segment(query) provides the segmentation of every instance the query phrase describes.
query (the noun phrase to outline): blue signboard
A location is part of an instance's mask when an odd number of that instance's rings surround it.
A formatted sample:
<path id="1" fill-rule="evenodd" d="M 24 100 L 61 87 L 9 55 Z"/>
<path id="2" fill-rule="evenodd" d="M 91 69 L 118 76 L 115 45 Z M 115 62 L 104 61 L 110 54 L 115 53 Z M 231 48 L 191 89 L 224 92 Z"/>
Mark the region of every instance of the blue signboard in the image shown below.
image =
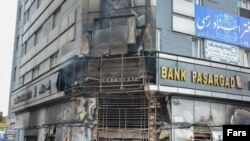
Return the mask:
<path id="1" fill-rule="evenodd" d="M 210 39 L 228 43 L 241 46 L 250 48 L 250 20 L 248 19 L 237 16 L 232 15 L 219 11 L 207 8 L 204 7 L 199 5 L 195 5 L 195 34 L 198 36 Z"/>
<path id="2" fill-rule="evenodd" d="M 239 45 L 242 46 L 246 47 L 250 47 L 250 20 L 245 18 L 239 17 L 239 26 L 240 24 L 239 29 Z"/>

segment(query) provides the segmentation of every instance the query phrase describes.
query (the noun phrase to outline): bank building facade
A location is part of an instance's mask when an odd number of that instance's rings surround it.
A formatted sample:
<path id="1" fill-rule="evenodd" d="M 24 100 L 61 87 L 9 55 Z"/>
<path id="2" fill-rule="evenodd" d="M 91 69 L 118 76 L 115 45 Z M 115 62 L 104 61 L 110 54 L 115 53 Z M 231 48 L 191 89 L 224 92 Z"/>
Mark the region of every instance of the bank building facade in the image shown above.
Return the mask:
<path id="1" fill-rule="evenodd" d="M 18 0 L 15 40 L 14 46 L 9 111 L 9 115 L 11 128 L 15 130 L 15 141 L 155 141 L 192 141 L 196 140 L 205 141 L 219 141 L 223 140 L 222 125 L 250 124 L 250 53 L 250 18 L 250 1 L 246 0 L 109 0 Z"/>

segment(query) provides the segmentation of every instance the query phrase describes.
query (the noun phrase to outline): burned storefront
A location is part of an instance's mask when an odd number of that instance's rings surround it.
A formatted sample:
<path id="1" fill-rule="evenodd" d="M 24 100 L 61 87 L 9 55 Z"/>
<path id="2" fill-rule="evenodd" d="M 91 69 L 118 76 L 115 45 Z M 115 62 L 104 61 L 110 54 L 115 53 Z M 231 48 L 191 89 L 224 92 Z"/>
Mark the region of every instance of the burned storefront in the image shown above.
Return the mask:
<path id="1" fill-rule="evenodd" d="M 36 0 L 19 0 L 19 10 L 24 13 L 17 25 L 16 35 L 18 39 L 16 43 L 20 48 L 15 51 L 13 65 L 10 101 L 10 109 L 11 127 L 16 130 L 16 141 L 118 141 L 182 141 L 203 140 L 218 141 L 222 140 L 222 126 L 226 124 L 250 124 L 249 85 L 250 75 L 246 45 L 229 43 L 229 35 L 220 28 L 216 31 L 218 38 L 226 35 L 225 40 L 210 37 L 208 33 L 203 33 L 199 29 L 208 28 L 209 24 L 199 20 L 210 10 L 198 5 L 211 6 L 216 9 L 216 5 L 227 4 L 232 7 L 236 4 L 223 0 L 215 5 L 207 0 L 202 1 L 170 0 L 55 0 L 44 1 Z"/>
<path id="2" fill-rule="evenodd" d="M 156 123 L 159 135 L 159 139 L 166 139 L 179 141 L 180 140 L 211 140 L 218 141 L 223 139 L 222 129 L 223 125 L 249 125 L 249 113 L 250 111 L 248 102 L 249 86 L 249 78 L 244 76 L 248 76 L 249 72 L 239 71 L 235 71 L 235 68 L 228 65 L 225 67 L 215 67 L 214 64 L 205 63 L 204 61 L 182 56 L 178 57 L 168 54 L 159 53 L 157 58 L 156 85 L 151 84 L 146 87 L 147 92 L 158 97 L 158 102 L 162 101 L 166 104 L 160 106 L 162 111 L 166 108 L 166 114 L 164 115 L 156 113 L 166 118 L 168 120 L 158 120 Z M 236 101 L 241 101 L 240 103 Z"/>

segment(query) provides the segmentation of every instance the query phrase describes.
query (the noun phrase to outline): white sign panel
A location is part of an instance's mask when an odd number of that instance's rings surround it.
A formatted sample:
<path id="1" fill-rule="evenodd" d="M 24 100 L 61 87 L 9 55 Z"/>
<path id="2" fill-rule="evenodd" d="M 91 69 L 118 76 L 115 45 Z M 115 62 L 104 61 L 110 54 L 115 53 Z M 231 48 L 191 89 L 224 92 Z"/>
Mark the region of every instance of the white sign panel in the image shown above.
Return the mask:
<path id="1" fill-rule="evenodd" d="M 238 65 L 239 60 L 238 56 L 239 50 L 237 46 L 235 46 L 218 42 L 213 41 L 209 40 L 206 40 L 205 43 L 205 55 L 206 59 L 214 61 L 217 61 L 232 64 Z"/>

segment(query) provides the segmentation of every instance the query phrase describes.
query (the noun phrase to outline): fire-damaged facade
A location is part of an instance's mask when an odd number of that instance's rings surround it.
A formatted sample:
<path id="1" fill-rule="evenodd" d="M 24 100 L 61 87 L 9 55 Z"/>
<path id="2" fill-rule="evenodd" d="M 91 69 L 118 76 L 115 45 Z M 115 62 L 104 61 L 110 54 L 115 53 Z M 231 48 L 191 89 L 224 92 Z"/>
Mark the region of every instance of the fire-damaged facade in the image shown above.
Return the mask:
<path id="1" fill-rule="evenodd" d="M 250 124 L 250 53 L 250 38 L 248 13 L 250 2 L 243 0 L 234 1 L 222 0 L 45 0 L 19 0 L 18 4 L 14 55 L 13 60 L 9 115 L 12 128 L 16 130 L 15 141 L 159 141 L 163 140 L 176 141 L 208 140 L 213 141 L 219 141 L 223 139 L 221 126 L 229 124 Z"/>

